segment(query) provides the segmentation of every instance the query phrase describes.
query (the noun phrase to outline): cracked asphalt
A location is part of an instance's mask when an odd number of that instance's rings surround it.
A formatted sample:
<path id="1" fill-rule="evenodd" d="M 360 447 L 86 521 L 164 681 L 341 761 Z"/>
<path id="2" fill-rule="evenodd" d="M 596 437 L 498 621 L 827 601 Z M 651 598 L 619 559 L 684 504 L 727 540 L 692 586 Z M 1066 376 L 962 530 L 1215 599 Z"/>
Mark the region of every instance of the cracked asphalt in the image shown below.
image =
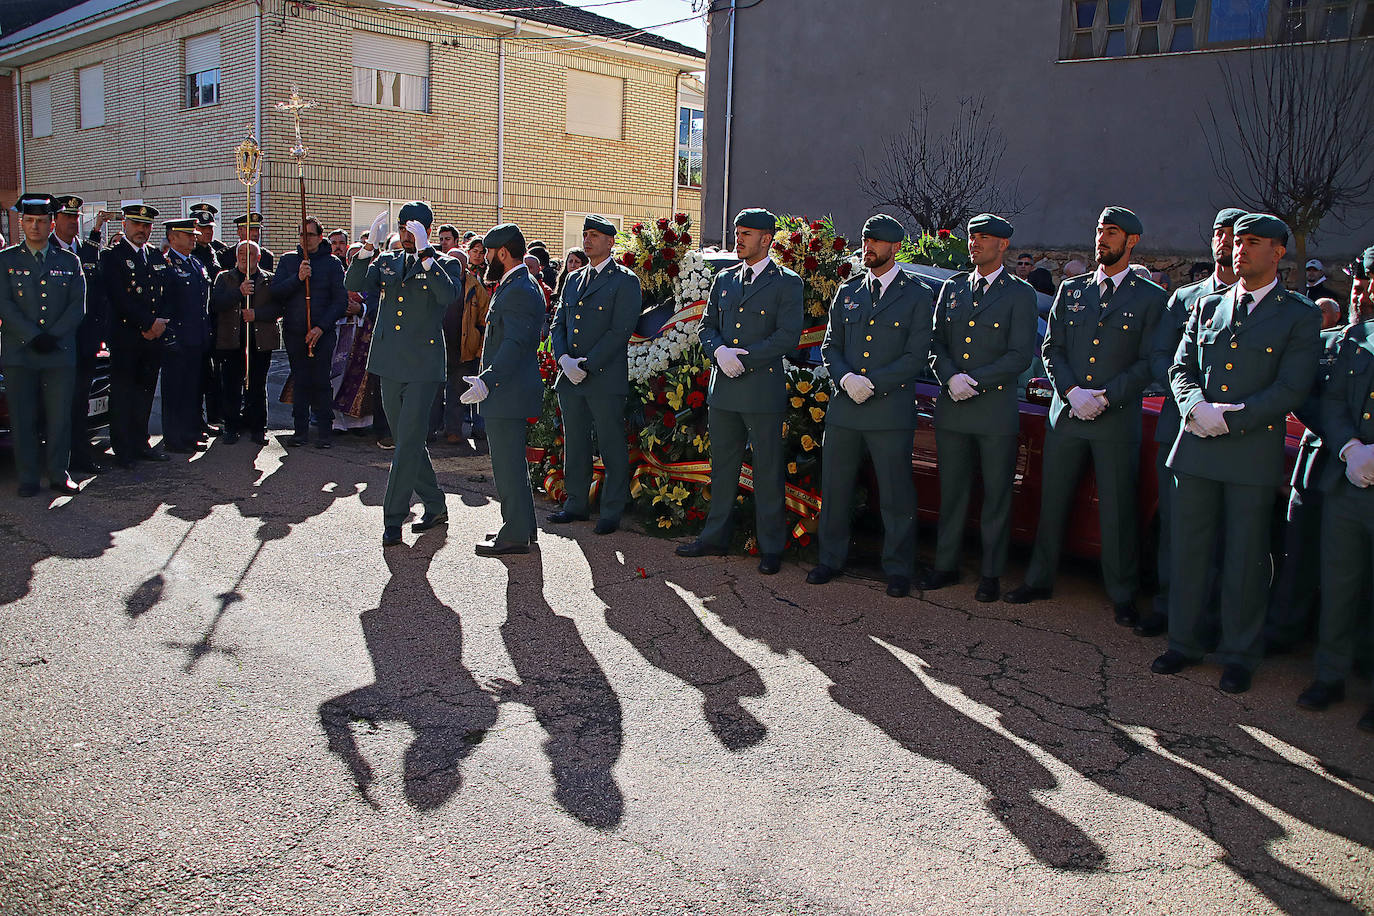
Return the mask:
<path id="1" fill-rule="evenodd" d="M 1318 913 L 1374 910 L 1374 739 L 1354 729 L 1370 688 L 1321 716 L 1294 707 L 1309 674 L 1305 654 L 1267 662 L 1248 695 L 1220 694 L 1213 664 L 1161 679 L 1146 669 L 1162 645 L 1116 626 L 1089 568 L 1067 569 L 1054 602 L 1017 607 L 972 601 L 972 579 L 923 599 L 889 600 L 876 580 L 848 576 L 821 588 L 805 585 L 802 563 L 761 578 L 748 557 L 677 559 L 672 542 L 627 530 L 608 537 L 546 525 L 530 557 L 476 558 L 471 547 L 498 519 L 487 459 L 434 450 L 453 521 L 385 552 L 378 545 L 388 452 L 347 436 L 331 451 L 217 444 L 194 460 L 101 475 L 72 500 L 17 500 L 12 466 L 0 465 L 0 911 L 7 913 L 490 914 Z"/>

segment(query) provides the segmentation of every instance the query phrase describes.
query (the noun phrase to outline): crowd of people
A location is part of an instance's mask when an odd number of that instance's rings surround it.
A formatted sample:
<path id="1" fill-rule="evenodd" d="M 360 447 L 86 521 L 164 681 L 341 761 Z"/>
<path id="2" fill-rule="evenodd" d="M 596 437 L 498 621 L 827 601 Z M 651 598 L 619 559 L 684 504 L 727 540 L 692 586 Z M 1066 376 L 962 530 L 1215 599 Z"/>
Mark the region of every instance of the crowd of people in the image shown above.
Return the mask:
<path id="1" fill-rule="evenodd" d="M 970 269 L 938 285 L 897 266 L 905 229 L 881 213 L 863 225 L 860 270 L 835 292 L 820 353 L 834 388 L 824 422 L 818 563 L 805 578 L 820 587 L 846 571 L 854 481 L 866 453 L 877 478 L 888 596 L 955 586 L 976 473 L 981 480 L 979 601 L 1035 602 L 1051 598 L 1073 494 L 1090 464 L 1099 501 L 1102 579 L 1117 623 L 1169 641 L 1151 670 L 1172 675 L 1216 652 L 1224 692 L 1246 692 L 1264 654 L 1291 646 L 1319 619 L 1315 678 L 1298 703 L 1317 710 L 1342 700 L 1358 647 L 1374 636 L 1374 304 L 1374 246 L 1353 265 L 1349 312 L 1331 321 L 1314 301 L 1280 282 L 1290 231 L 1278 217 L 1227 208 L 1215 216 L 1211 272 L 1172 292 L 1130 261 L 1145 228 L 1133 211 L 1112 205 L 1096 220 L 1094 260 L 1059 283 L 1027 253 L 1005 270 L 1013 225 L 992 213 L 967 223 Z M 547 521 L 560 525 L 588 521 L 598 501 L 597 535 L 617 531 L 629 497 L 627 345 L 641 314 L 639 278 L 611 255 L 617 227 L 599 215 L 586 217 L 581 245 L 558 259 L 512 224 L 464 233 L 417 200 L 401 208 L 393 234 L 384 212 L 357 242 L 306 217 L 297 249 L 278 258 L 260 245 L 261 215 L 242 215 L 234 248 L 213 239 L 215 208 L 198 203 L 189 218 L 164 220 L 166 250 L 148 244 L 157 210 L 141 204 L 124 207 L 120 240 L 108 247 L 77 237 L 80 198 L 26 193 L 18 203 L 24 240 L 0 252 L 0 324 L 21 496 L 37 495 L 43 474 L 56 492 L 77 492 L 67 472 L 99 469 L 84 423 L 90 364 L 103 340 L 111 351 L 111 454 L 121 466 L 204 449 L 210 436 L 266 442 L 267 365 L 278 346 L 287 351 L 294 430 L 288 445 L 328 448 L 337 429 L 383 429 L 379 442 L 394 449 L 383 511 L 383 546 L 398 544 L 415 495 L 424 507 L 412 530 L 422 532 L 449 520 L 426 445 L 440 436 L 464 450 L 488 443 L 503 524 L 475 548 L 484 556 L 528 553 L 538 534 L 525 456 L 527 419 L 543 410 L 538 348 L 547 340 L 557 364 L 567 500 Z M 735 216 L 735 265 L 716 273 L 696 335 L 712 366 L 707 400 L 713 494 L 736 493 L 749 451 L 760 574 L 778 574 L 786 535 L 783 441 L 788 358 L 803 330 L 803 280 L 770 257 L 777 217 L 754 207 Z M 1018 379 L 1040 354 L 1053 389 L 1044 446 L 1038 530 L 1024 582 L 1003 594 L 1019 428 Z M 942 491 L 934 566 L 915 569 L 916 500 L 910 468 L 917 380 L 932 372 L 942 388 L 933 414 Z M 1144 615 L 1136 607 L 1141 584 L 1138 501 L 1142 395 L 1153 382 L 1169 391 L 1156 430 L 1160 502 L 1159 595 Z M 699 537 L 676 548 L 686 558 L 727 554 L 732 542 L 735 500 L 713 499 Z M 1289 483 L 1284 563 L 1272 588 L 1268 571 L 1275 495 Z M 1296 468 L 1287 477 L 1286 420 L 1294 413 L 1306 428 Z M 164 447 L 152 447 L 147 424 L 160 378 Z M 1308 291 L 1323 291 L 1321 263 L 1308 262 Z M 1042 334 L 1036 291 L 1054 295 Z M 593 456 L 599 451 L 605 474 L 593 490 Z M 1374 730 L 1374 705 L 1359 725 Z"/>

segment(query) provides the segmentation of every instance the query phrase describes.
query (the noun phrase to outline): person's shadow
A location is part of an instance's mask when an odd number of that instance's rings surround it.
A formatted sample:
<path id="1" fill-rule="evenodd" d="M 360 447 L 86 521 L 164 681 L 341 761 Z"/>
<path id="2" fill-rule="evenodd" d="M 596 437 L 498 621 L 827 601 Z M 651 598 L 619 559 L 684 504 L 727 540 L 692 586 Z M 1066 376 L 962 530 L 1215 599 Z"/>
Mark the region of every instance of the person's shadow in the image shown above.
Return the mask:
<path id="1" fill-rule="evenodd" d="M 614 545 L 589 533 L 577 539 L 591 569 L 594 591 L 606 606 L 607 625 L 627 639 L 650 665 L 674 676 L 703 694 L 703 713 L 707 725 L 726 749 L 737 752 L 758 744 L 767 736 L 767 728 L 742 706 L 743 697 L 761 697 L 767 692 L 760 674 L 709 631 L 685 600 L 660 577 L 645 578 L 618 558 Z"/>
<path id="2" fill-rule="evenodd" d="M 570 814 L 585 824 L 600 829 L 611 829 L 623 819 L 624 800 L 613 773 L 623 744 L 621 704 L 602 669 L 581 639 L 575 621 L 556 614 L 544 598 L 542 566 L 538 555 L 502 557 L 508 572 L 507 617 L 500 630 L 520 683 L 502 683 L 501 699 L 529 706 L 547 736 L 543 747 L 550 761 L 557 802 Z"/>
<path id="3" fill-rule="evenodd" d="M 461 764 L 497 721 L 497 703 L 462 665 L 462 625 L 456 612 L 438 599 L 427 576 L 434 556 L 447 540 L 442 528 L 436 534 L 420 538 L 413 547 L 392 547 L 383 553 L 391 574 L 377 606 L 360 615 L 363 632 L 375 674 L 375 682 L 321 703 L 318 716 L 331 748 L 347 766 L 360 795 L 375 807 L 379 806 L 369 790 L 374 780 L 373 769 L 359 749 L 354 727 L 376 728 L 378 722 L 404 722 L 415 734 L 404 755 L 404 794 L 417 809 L 432 810 L 447 802 L 462 786 Z"/>

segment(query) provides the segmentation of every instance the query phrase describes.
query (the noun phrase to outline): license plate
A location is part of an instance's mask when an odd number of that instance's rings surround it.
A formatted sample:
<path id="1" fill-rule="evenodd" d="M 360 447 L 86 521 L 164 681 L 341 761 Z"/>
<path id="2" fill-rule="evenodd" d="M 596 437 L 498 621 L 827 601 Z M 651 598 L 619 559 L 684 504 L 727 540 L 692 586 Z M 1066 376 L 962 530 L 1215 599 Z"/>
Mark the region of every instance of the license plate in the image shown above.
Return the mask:
<path id="1" fill-rule="evenodd" d="M 89 399 L 88 404 L 88 417 L 104 413 L 108 411 L 109 401 L 108 395 Z"/>

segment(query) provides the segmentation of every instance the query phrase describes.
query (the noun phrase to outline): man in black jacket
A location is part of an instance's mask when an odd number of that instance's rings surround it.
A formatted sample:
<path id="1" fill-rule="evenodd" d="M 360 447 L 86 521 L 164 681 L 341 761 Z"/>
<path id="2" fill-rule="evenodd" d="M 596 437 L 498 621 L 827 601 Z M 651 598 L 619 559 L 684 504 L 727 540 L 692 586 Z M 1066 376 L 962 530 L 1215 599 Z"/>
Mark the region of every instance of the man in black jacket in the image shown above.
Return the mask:
<path id="1" fill-rule="evenodd" d="M 97 356 L 107 333 L 108 311 L 99 274 L 100 230 L 108 216 L 103 210 L 89 238 L 79 238 L 82 197 L 65 194 L 56 197 L 51 242 L 77 256 L 81 262 L 86 281 L 86 313 L 77 331 L 76 378 L 72 402 L 71 448 L 69 470 L 90 474 L 104 470 L 105 466 L 99 462 L 92 446 L 88 420 L 90 393 L 96 368 Z"/>
<path id="2" fill-rule="evenodd" d="M 317 426 L 317 448 L 329 448 L 333 420 L 330 370 L 336 337 L 336 324 L 345 314 L 347 298 L 343 283 L 343 265 L 332 253 L 320 221 L 308 216 L 302 224 L 298 249 L 280 258 L 271 286 L 272 297 L 283 317 L 283 335 L 294 384 L 293 399 L 294 434 L 288 443 L 295 446 L 306 445 L 312 410 Z"/>

